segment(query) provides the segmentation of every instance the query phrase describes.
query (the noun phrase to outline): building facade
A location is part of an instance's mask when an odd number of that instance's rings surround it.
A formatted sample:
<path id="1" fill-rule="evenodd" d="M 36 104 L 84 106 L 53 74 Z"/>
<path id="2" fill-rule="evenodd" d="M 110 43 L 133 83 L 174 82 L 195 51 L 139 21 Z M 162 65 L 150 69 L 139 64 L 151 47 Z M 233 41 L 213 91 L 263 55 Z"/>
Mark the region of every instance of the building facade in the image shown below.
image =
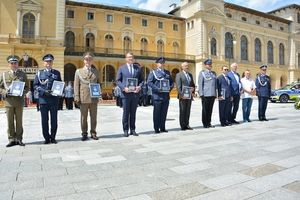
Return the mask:
<path id="1" fill-rule="evenodd" d="M 173 9 L 167 14 L 122 6 L 112 6 L 75 0 L 0 0 L 0 72 L 7 70 L 6 56 L 14 54 L 22 58 L 18 66 L 27 73 L 31 86 L 35 72 L 43 67 L 42 56 L 47 53 L 55 55 L 54 68 L 61 71 L 65 82 L 74 80 L 75 70 L 83 66 L 83 53 L 89 51 L 95 54 L 93 65 L 100 71 L 103 90 L 111 93 L 118 68 L 125 63 L 124 55 L 129 51 L 134 53 L 136 61 L 140 63 L 145 78 L 156 67 L 155 60 L 162 55 L 166 58 L 166 67 L 171 73 L 174 78 L 181 69 L 180 64 L 186 60 L 190 66 L 190 71 L 194 76 L 197 83 L 199 73 L 203 68 L 203 61 L 208 58 L 213 58 L 213 70 L 220 74 L 222 65 L 229 65 L 233 62 L 239 63 L 238 71 L 241 75 L 245 69 L 251 69 L 253 79 L 259 71 L 259 66 L 268 65 L 268 75 L 270 75 L 272 88 L 276 88 L 300 79 L 300 6 L 295 4 L 266 13 L 261 12 L 225 2 L 221 0 L 182 0 L 180 6 L 173 5 Z M 176 90 L 171 94 L 176 95 Z M 23 55 L 28 55 L 28 59 Z"/>

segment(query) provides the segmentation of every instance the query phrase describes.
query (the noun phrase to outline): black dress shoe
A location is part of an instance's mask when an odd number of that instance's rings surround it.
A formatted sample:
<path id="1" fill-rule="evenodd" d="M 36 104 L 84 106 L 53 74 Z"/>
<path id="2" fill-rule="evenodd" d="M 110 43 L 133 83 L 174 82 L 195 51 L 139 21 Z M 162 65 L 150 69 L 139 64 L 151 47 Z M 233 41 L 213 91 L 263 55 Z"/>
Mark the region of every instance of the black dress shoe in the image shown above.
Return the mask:
<path id="1" fill-rule="evenodd" d="M 222 127 L 226 127 L 226 125 L 222 123 L 221 124 Z"/>
<path id="2" fill-rule="evenodd" d="M 265 120 L 261 118 L 260 120 L 259 118 L 259 121 L 263 121 Z"/>
<path id="3" fill-rule="evenodd" d="M 81 139 L 83 141 L 87 140 L 87 135 L 83 135 Z"/>
<path id="4" fill-rule="evenodd" d="M 184 131 L 188 129 L 186 127 L 182 127 L 181 130 Z"/>
<path id="5" fill-rule="evenodd" d="M 125 130 L 124 135 L 124 137 L 129 137 L 128 131 L 127 133 Z"/>
<path id="6" fill-rule="evenodd" d="M 11 141 L 5 146 L 7 147 L 11 147 L 17 144 L 15 143 L 17 142 Z"/>
<path id="7" fill-rule="evenodd" d="M 50 139 L 46 139 L 44 142 L 44 144 L 49 144 L 50 143 Z"/>
<path id="8" fill-rule="evenodd" d="M 231 123 L 227 123 L 226 121 L 225 125 L 228 126 L 232 126 L 232 124 Z"/>
<path id="9" fill-rule="evenodd" d="M 57 144 L 57 141 L 55 139 L 51 139 L 51 143 Z"/>
<path id="10" fill-rule="evenodd" d="M 168 132 L 168 130 L 164 129 L 159 130 L 162 132 Z"/>
<path id="11" fill-rule="evenodd" d="M 232 123 L 238 124 L 240 123 L 235 120 L 232 120 Z"/>
<path id="12" fill-rule="evenodd" d="M 209 126 L 204 126 L 204 128 L 209 128 Z"/>
<path id="13" fill-rule="evenodd" d="M 99 138 L 94 134 L 92 134 L 91 137 L 93 140 L 98 140 Z"/>
<path id="14" fill-rule="evenodd" d="M 157 134 L 161 132 L 159 130 L 155 130 L 155 134 L 156 132 Z"/>
<path id="15" fill-rule="evenodd" d="M 25 144 L 21 141 L 17 141 L 16 144 L 20 146 L 25 146 Z"/>
<path id="16" fill-rule="evenodd" d="M 268 119 L 264 118 L 263 121 L 270 121 Z"/>
<path id="17" fill-rule="evenodd" d="M 210 128 L 214 128 L 216 127 L 210 124 L 209 127 Z"/>
<path id="18" fill-rule="evenodd" d="M 194 129 L 189 126 L 187 126 L 186 129 L 191 130 L 192 130 Z"/>
<path id="19" fill-rule="evenodd" d="M 139 136 L 139 134 L 134 131 L 136 130 L 132 130 L 130 134 L 130 135 Z"/>

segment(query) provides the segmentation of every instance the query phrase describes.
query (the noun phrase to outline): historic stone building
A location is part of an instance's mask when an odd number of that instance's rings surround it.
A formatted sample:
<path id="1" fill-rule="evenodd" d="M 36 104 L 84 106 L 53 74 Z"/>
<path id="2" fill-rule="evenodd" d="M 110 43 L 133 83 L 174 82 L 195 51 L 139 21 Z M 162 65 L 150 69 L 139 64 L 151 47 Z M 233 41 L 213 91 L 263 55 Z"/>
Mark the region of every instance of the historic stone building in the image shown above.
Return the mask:
<path id="1" fill-rule="evenodd" d="M 219 75 L 222 67 L 236 61 L 239 65 L 238 71 L 242 74 L 245 69 L 251 69 L 253 79 L 259 71 L 259 65 L 268 65 L 268 73 L 271 77 L 272 89 L 300 79 L 300 6 L 295 4 L 281 8 L 268 13 L 261 12 L 225 2 L 221 0 L 181 0 L 181 6 L 173 5 L 172 9 L 168 14 L 123 6 L 104 5 L 100 3 L 87 3 L 83 0 L 0 0 L 0 72 L 7 69 L 6 56 L 15 54 L 22 58 L 18 66 L 26 71 L 31 83 L 37 70 L 43 68 L 42 56 L 47 53 L 51 53 L 55 56 L 54 67 L 62 72 L 64 81 L 74 81 L 74 71 L 83 65 L 82 54 L 87 51 L 95 53 L 94 65 L 101 73 L 101 80 L 104 91 L 111 91 L 118 68 L 125 63 L 124 55 L 128 50 L 134 53 L 136 61 L 140 63 L 145 77 L 149 74 L 150 70 L 156 67 L 155 61 L 158 56 L 166 56 L 166 67 L 172 74 L 174 78 L 180 70 L 180 64 L 184 61 L 190 62 L 190 70 L 197 82 L 199 73 L 203 68 L 203 61 L 207 58 L 213 58 L 213 68 Z M 177 94 L 174 89 L 173 95 Z"/>

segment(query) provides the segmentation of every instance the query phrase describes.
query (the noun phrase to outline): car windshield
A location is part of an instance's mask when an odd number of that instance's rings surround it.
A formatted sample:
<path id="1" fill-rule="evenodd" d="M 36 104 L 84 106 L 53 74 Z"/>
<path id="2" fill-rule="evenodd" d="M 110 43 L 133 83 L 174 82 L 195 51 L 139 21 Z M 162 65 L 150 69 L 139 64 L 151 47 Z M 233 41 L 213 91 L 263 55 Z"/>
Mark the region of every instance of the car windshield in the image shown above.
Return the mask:
<path id="1" fill-rule="evenodd" d="M 289 84 L 289 85 L 284 86 L 278 89 L 279 90 L 286 90 L 291 88 L 289 87 L 293 86 Z"/>

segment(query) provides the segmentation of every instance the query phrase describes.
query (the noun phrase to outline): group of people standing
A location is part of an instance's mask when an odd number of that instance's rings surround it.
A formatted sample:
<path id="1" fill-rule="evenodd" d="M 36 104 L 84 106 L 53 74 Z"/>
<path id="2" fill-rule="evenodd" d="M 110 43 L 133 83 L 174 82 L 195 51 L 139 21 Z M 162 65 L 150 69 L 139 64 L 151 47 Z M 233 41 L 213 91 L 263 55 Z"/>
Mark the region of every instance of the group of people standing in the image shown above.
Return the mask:
<path id="1" fill-rule="evenodd" d="M 56 143 L 58 104 L 61 96 L 67 96 L 67 108 L 72 109 L 71 105 L 74 99 L 76 105 L 80 108 L 81 140 L 83 141 L 87 140 L 89 133 L 92 140 L 98 140 L 96 128 L 97 124 L 97 111 L 99 99 L 91 94 L 90 84 L 100 84 L 99 70 L 92 66 L 94 54 L 87 52 L 83 56 L 84 66 L 76 70 L 74 80 L 74 87 L 73 89 L 71 81 L 60 96 L 59 96 L 52 94 L 52 86 L 55 81 L 61 82 L 61 76 L 59 71 L 52 68 L 54 59 L 53 54 L 47 54 L 43 57 L 44 69 L 38 71 L 35 76 L 33 85 L 40 107 L 43 136 L 45 140 L 43 144 Z M 261 66 L 261 74 L 258 75 L 255 83 L 250 77 L 250 70 L 245 70 L 245 77 L 241 79 L 237 72 L 237 63 L 232 63 L 230 73 L 227 66 L 222 66 L 222 74 L 217 77 L 215 72 L 212 71 L 212 60 L 208 59 L 203 62 L 206 69 L 200 72 L 198 78 L 198 92 L 202 102 L 202 121 L 204 128 L 215 128 L 211 123 L 211 118 L 213 107 L 216 97 L 218 97 L 219 105 L 219 113 L 221 126 L 229 126 L 233 123 L 240 123 L 235 120 L 239 105 L 241 95 L 242 95 L 243 119 L 244 122 L 252 122 L 249 118 L 252 104 L 253 95 L 256 90 L 259 102 L 259 121 L 267 121 L 265 113 L 270 92 L 270 80 L 266 73 L 267 66 Z M 165 58 L 161 57 L 156 60 L 157 69 L 151 70 L 147 80 L 144 79 L 140 66 L 134 62 L 134 54 L 129 52 L 125 56 L 126 64 L 120 67 L 117 74 L 116 81 L 118 89 L 117 94 L 120 98 L 123 110 L 122 121 L 122 125 L 124 137 L 131 135 L 137 136 L 140 135 L 136 131 L 136 113 L 140 97 L 146 95 L 148 91 L 145 87 L 150 88 L 152 94 L 151 97 L 153 108 L 153 128 L 155 133 L 168 132 L 166 128 L 166 120 L 170 98 L 170 93 L 174 86 L 174 81 L 169 71 L 165 69 Z M 9 143 L 5 146 L 10 147 L 15 145 L 26 146 L 22 141 L 23 129 L 22 123 L 23 113 L 23 97 L 28 91 L 27 78 L 26 73 L 18 69 L 18 65 L 19 57 L 10 55 L 7 59 L 10 70 L 4 73 L 0 78 L 0 92 L 5 98 L 5 104 L 8 123 L 8 135 Z M 183 62 L 181 66 L 182 71 L 176 75 L 176 85 L 178 93 L 179 105 L 179 123 L 182 130 L 194 130 L 189 124 L 191 106 L 195 89 L 195 84 L 192 74 L 188 72 L 189 67 L 187 62 Z M 14 80 L 24 82 L 23 96 L 15 96 L 11 94 L 11 86 Z M 88 114 L 90 114 L 90 130 L 88 127 Z"/>

